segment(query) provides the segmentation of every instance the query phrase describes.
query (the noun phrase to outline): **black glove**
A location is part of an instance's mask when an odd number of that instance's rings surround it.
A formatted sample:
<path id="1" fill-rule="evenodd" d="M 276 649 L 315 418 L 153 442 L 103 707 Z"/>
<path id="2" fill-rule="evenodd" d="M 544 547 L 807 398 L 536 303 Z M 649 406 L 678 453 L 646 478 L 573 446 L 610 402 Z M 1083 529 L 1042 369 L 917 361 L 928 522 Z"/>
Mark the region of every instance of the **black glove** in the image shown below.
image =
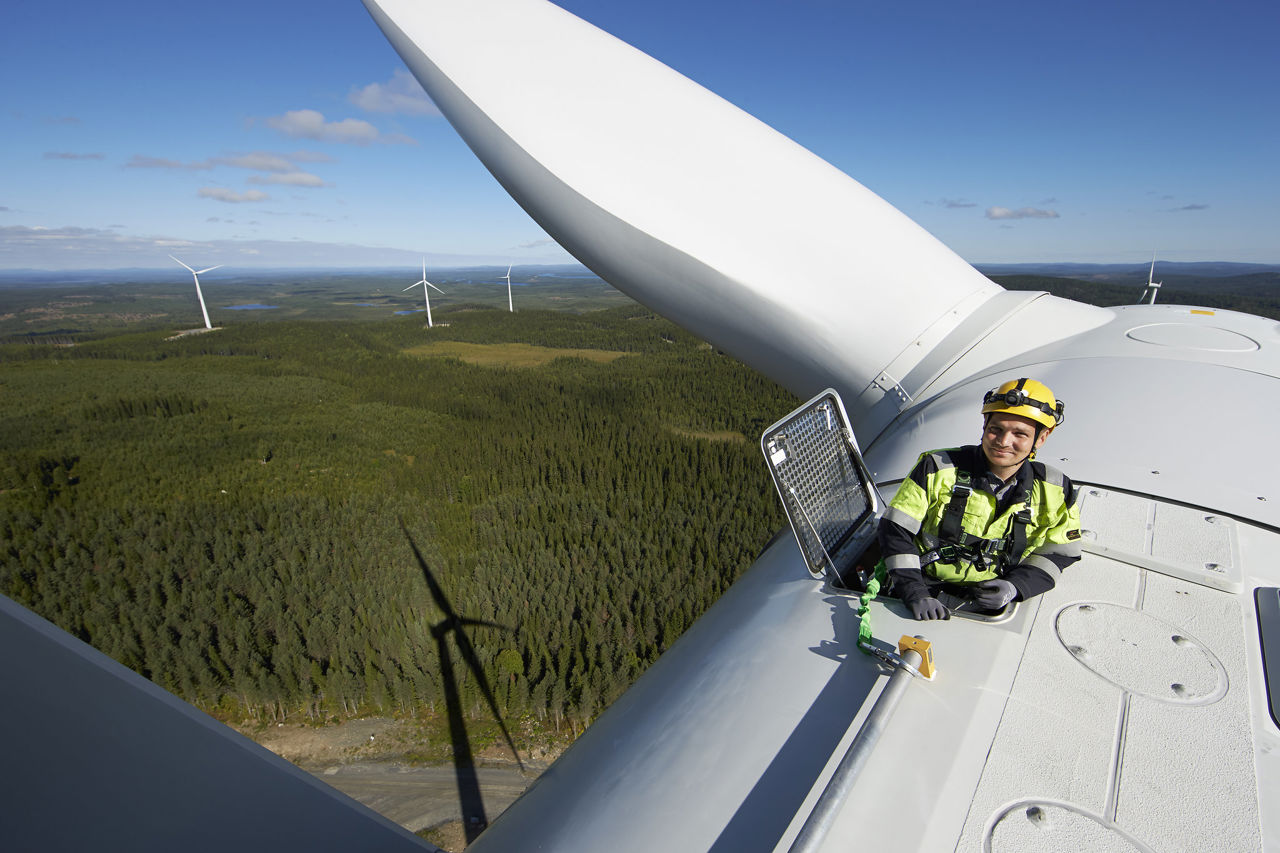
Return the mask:
<path id="1" fill-rule="evenodd" d="M 913 617 L 918 621 L 946 619 L 950 619 L 950 612 L 937 598 L 931 597 L 914 598 L 907 603 L 912 612 Z"/>
<path id="2" fill-rule="evenodd" d="M 975 603 L 980 607 L 987 610 L 999 610 L 1012 601 L 1017 594 L 1017 589 L 1011 582 L 1001 579 L 994 579 L 978 583 L 972 590 L 972 597 Z"/>

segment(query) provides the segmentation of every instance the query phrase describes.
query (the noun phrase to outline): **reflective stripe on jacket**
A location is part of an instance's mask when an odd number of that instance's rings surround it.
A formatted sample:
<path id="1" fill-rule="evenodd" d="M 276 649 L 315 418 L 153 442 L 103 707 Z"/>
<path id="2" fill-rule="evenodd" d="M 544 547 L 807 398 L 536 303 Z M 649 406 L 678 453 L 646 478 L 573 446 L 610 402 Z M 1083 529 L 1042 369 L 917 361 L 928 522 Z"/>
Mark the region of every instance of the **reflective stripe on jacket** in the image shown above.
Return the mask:
<path id="1" fill-rule="evenodd" d="M 1029 512 L 1024 549 L 1006 560 L 1003 572 L 998 571 L 993 557 L 978 563 L 970 559 L 938 560 L 923 566 L 925 573 L 939 580 L 972 583 L 1003 576 L 1014 582 L 1024 599 L 1053 587 L 1063 568 L 1079 559 L 1080 523 L 1075 488 L 1065 474 L 1044 463 L 1033 460 L 1022 465 L 1007 493 L 999 500 L 984 484 L 987 465 L 979 445 L 925 452 L 892 499 L 881 523 L 881 542 L 886 568 L 893 570 L 921 570 L 921 556 L 945 544 L 973 546 L 1010 535 L 1014 516 L 1025 508 Z M 938 533 L 951 498 L 958 469 L 969 472 L 971 491 L 965 504 L 961 525 L 964 542 L 943 544 Z"/>

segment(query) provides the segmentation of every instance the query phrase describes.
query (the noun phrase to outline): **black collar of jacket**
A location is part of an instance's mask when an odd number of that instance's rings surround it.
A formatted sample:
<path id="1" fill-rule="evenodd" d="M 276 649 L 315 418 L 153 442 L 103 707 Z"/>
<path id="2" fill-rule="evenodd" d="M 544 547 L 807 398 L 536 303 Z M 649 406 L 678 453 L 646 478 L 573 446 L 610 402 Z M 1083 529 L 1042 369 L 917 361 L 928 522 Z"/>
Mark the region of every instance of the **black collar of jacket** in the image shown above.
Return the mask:
<path id="1" fill-rule="evenodd" d="M 992 474 L 989 478 L 990 468 L 980 445 L 967 445 L 960 448 L 962 452 L 959 462 L 970 475 L 972 482 L 987 491 L 992 492 L 989 482 L 998 479 Z M 1031 492 L 1032 484 L 1036 475 L 1035 466 L 1040 464 L 1029 459 L 1024 461 L 1014 475 L 1014 484 L 1000 502 L 1006 504 L 1027 500 Z"/>

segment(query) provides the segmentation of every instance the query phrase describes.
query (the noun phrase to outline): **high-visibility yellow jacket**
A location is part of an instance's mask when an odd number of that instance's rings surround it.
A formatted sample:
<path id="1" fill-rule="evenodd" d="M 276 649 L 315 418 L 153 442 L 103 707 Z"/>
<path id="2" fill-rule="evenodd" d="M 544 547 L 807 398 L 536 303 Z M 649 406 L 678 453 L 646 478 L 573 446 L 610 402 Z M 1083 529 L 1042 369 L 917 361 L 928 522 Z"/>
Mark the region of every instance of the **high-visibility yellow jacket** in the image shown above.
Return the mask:
<path id="1" fill-rule="evenodd" d="M 1023 600 L 1053 588 L 1063 569 L 1080 558 L 1080 525 L 1075 486 L 1062 472 L 1042 462 L 1027 460 L 1005 485 L 991 474 L 979 445 L 924 452 L 901 485 L 880 522 L 880 544 L 886 568 L 894 573 L 895 587 L 904 598 L 927 578 L 956 583 L 974 583 L 1000 577 L 1013 583 Z M 947 539 L 945 521 L 958 481 L 970 489 L 963 500 L 958 539 Z"/>

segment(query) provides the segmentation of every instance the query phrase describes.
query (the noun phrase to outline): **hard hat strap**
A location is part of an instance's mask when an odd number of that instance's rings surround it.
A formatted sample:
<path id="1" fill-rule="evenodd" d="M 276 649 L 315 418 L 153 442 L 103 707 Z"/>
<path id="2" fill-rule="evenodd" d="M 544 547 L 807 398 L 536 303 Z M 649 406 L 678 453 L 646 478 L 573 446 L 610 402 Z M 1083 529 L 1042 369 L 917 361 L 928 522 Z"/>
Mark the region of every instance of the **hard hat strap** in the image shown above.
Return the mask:
<path id="1" fill-rule="evenodd" d="M 983 406 L 993 403 L 1003 403 L 1011 408 L 1023 406 L 1037 409 L 1053 417 L 1059 426 L 1063 421 L 1065 407 L 1062 400 L 1055 401 L 1056 405 L 1035 399 L 1019 388 L 1000 393 L 996 390 L 989 391 L 984 395 Z"/>

